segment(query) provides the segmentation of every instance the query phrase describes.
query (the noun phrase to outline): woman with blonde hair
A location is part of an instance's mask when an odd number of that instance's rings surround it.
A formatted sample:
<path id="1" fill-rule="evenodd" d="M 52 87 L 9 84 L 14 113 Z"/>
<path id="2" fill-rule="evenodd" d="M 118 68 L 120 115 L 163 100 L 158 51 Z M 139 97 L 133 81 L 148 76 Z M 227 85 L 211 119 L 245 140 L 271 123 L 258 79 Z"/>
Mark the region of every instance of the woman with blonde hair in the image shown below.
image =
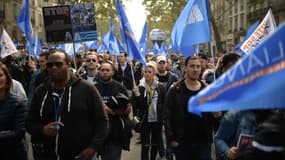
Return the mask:
<path id="1" fill-rule="evenodd" d="M 134 116 L 137 116 L 140 121 L 140 128 L 139 132 L 140 132 L 142 145 L 141 154 L 141 160 L 155 160 L 158 152 L 158 147 L 161 134 L 162 130 L 163 121 L 165 113 L 164 105 L 165 90 L 162 84 L 159 83 L 156 76 L 156 63 L 151 61 L 145 66 L 144 73 L 142 80 L 141 78 L 139 85 L 134 87 L 133 91 L 135 96 L 135 103 L 136 105 L 134 111 Z M 150 155 L 148 154 L 150 149 Z"/>
<path id="2" fill-rule="evenodd" d="M 18 160 L 26 160 L 27 156 L 26 149 L 24 145 L 25 128 L 24 121 L 25 121 L 26 107 L 27 102 L 26 99 L 19 96 L 10 91 L 13 87 L 13 81 L 9 72 L 5 64 L 0 62 L 0 120 L 0 141 L 1 159 Z"/>

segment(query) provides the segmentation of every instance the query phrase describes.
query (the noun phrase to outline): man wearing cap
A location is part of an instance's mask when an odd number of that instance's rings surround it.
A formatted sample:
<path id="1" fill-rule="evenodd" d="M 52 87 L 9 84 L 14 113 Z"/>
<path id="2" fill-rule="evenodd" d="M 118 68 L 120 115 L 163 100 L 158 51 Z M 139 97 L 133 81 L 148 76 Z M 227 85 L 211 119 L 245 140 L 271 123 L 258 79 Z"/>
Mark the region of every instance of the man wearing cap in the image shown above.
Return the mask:
<path id="1" fill-rule="evenodd" d="M 174 82 L 178 80 L 178 79 L 176 75 L 172 73 L 167 70 L 167 60 L 165 56 L 161 55 L 159 55 L 156 59 L 157 65 L 158 63 L 157 68 L 158 73 L 157 71 L 157 73 L 158 81 L 164 85 L 166 90 L 168 90 L 173 83 Z"/>
<path id="2" fill-rule="evenodd" d="M 156 58 L 157 66 L 157 77 L 159 82 L 164 86 L 166 91 L 170 88 L 171 85 L 178 80 L 177 76 L 171 72 L 167 70 L 169 64 L 167 63 L 167 59 L 164 55 L 160 55 Z M 163 155 L 165 151 L 164 150 L 164 146 L 162 136 L 161 134 L 161 142 L 159 146 L 159 152 L 161 157 Z M 172 159 L 169 157 L 172 157 L 172 153 L 171 149 L 167 144 L 167 148 L 166 157 L 168 157 L 168 159 Z"/>

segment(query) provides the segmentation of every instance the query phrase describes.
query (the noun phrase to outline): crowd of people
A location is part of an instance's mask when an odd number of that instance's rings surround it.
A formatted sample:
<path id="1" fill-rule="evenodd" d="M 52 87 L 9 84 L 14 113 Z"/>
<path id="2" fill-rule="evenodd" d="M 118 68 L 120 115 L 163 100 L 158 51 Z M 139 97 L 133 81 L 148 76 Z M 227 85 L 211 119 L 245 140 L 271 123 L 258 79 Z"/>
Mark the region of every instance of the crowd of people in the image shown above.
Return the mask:
<path id="1" fill-rule="evenodd" d="M 188 100 L 217 79 L 239 60 L 240 56 L 234 53 L 226 53 L 214 58 L 201 54 L 185 57 L 179 54 L 157 55 L 150 52 L 145 55 L 146 64 L 144 65 L 135 60 L 130 60 L 126 52 L 122 52 L 117 56 L 107 53 L 98 53 L 93 49 L 78 54 L 73 59 L 63 50 L 53 49 L 42 53 L 37 57 L 27 54 L 23 48 L 18 56 L 11 55 L 2 59 L 0 63 L 0 136 L 1 160 L 28 160 L 28 150 L 32 151 L 34 160 L 97 160 L 120 160 L 123 149 L 132 152 L 130 145 L 133 133 L 137 132 L 140 136 L 136 143 L 141 146 L 141 154 L 136 158 L 143 160 L 210 160 L 214 159 L 221 160 L 281 160 L 285 159 L 285 115 L 283 110 L 236 110 L 224 112 L 203 113 L 199 116 L 188 112 Z M 25 135 L 30 135 L 32 139 L 27 139 Z M 27 144 L 31 144 L 30 149 Z"/>

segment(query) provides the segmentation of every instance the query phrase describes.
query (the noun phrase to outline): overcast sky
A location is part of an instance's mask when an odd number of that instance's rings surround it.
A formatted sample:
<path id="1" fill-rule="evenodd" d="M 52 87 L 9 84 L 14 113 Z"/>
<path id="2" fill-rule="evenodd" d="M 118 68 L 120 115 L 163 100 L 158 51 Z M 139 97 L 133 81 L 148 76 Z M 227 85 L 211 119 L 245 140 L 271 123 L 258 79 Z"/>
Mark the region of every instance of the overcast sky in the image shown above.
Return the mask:
<path id="1" fill-rule="evenodd" d="M 143 26 L 145 22 L 146 17 L 144 8 L 142 4 L 142 1 L 144 0 L 136 0 L 126 1 L 124 0 L 124 4 L 126 8 L 126 13 L 127 15 L 132 28 L 137 40 L 138 41 L 139 41 Z"/>

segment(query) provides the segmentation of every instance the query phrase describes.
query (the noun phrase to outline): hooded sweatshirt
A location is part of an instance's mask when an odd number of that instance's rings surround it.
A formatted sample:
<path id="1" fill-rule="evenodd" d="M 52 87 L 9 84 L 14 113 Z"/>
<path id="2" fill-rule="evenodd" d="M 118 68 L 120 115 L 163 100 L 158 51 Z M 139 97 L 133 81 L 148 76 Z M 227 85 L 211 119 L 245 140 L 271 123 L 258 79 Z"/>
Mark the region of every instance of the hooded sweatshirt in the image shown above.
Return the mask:
<path id="1" fill-rule="evenodd" d="M 61 103 L 59 111 L 59 120 L 65 125 L 60 128 L 56 137 L 48 137 L 43 134 L 43 127 L 49 123 L 56 121 L 56 109 L 52 93 L 54 92 L 50 80 L 40 85 L 36 90 L 31 103 L 26 122 L 27 131 L 31 134 L 32 143 L 42 145 L 43 156 L 50 155 L 49 157 L 60 157 L 61 160 L 69 160 L 80 154 L 85 148 L 89 147 L 93 148 L 97 151 L 107 134 L 108 126 L 108 117 L 105 111 L 97 89 L 91 84 L 71 74 L 71 77 L 67 85 L 63 90 Z"/>

